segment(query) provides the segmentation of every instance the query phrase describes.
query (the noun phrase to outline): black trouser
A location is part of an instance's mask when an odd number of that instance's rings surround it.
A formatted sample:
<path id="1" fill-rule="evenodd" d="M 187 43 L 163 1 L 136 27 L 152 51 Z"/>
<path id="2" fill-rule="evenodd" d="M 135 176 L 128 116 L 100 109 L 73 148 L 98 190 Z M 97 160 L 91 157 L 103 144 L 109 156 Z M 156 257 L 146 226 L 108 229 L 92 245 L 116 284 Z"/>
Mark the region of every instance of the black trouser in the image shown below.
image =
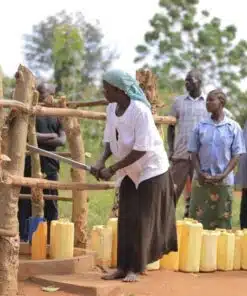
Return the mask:
<path id="1" fill-rule="evenodd" d="M 242 191 L 242 195 L 240 209 L 240 223 L 241 229 L 247 228 L 247 188 L 243 188 Z"/>
<path id="2" fill-rule="evenodd" d="M 28 234 L 26 231 L 26 227 L 27 219 L 31 217 L 32 216 L 31 209 L 31 200 L 24 200 L 19 199 L 19 204 L 18 202 L 19 209 L 18 213 L 19 227 L 20 239 L 24 241 L 28 241 Z M 58 218 L 58 212 L 57 201 L 51 200 L 45 200 L 44 213 L 44 218 L 47 220 L 48 224 L 48 240 L 49 242 L 50 226 L 50 222 L 53 220 L 57 220 Z M 55 173 L 51 173 L 47 174 L 46 179 L 54 181 L 58 181 L 58 176 L 57 172 L 53 172 Z M 58 190 L 56 189 L 44 189 L 43 193 L 46 195 L 58 195 Z M 21 189 L 21 193 L 24 194 L 31 194 L 31 189 L 28 187 L 22 187 Z"/>

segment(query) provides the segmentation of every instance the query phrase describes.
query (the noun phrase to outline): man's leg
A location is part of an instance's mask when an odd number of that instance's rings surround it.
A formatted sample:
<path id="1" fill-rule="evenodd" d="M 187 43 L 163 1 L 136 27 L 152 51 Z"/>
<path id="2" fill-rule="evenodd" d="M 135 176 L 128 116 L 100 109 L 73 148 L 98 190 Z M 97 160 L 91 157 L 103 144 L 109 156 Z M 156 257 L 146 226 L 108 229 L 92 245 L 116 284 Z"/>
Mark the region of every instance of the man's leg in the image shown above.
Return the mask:
<path id="1" fill-rule="evenodd" d="M 58 204 L 56 200 L 45 200 L 44 215 L 44 216 L 47 221 L 47 238 L 48 244 L 50 241 L 50 225 L 52 220 L 57 220 L 58 218 Z M 57 196 L 58 194 L 58 190 L 54 189 L 45 189 L 44 192 L 45 195 L 52 195 Z M 56 173 L 52 174 L 48 174 L 47 176 L 47 179 L 53 181 L 57 181 L 58 179 L 58 174 Z"/>
<path id="2" fill-rule="evenodd" d="M 185 206 L 185 210 L 184 217 L 185 218 L 189 217 L 189 210 L 191 197 L 192 187 L 192 182 L 194 170 L 192 165 L 192 161 L 190 161 L 189 164 L 189 173 L 187 177 L 184 193 Z"/>
<path id="3" fill-rule="evenodd" d="M 242 194 L 240 208 L 240 223 L 241 229 L 247 228 L 247 189 L 245 188 L 242 189 Z"/>
<path id="4" fill-rule="evenodd" d="M 190 170 L 190 160 L 180 159 L 173 159 L 172 162 L 171 171 L 174 183 L 176 186 L 176 203 L 178 202 L 181 195 L 184 189 Z"/>

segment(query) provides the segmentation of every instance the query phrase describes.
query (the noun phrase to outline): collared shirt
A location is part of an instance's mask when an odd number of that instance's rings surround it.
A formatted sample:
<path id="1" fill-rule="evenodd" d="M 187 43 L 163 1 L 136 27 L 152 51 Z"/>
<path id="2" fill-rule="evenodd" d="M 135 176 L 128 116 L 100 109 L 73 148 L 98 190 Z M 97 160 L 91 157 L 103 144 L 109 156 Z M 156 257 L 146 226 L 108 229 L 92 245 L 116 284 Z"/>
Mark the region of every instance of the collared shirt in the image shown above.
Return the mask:
<path id="1" fill-rule="evenodd" d="M 188 146 L 188 142 L 193 129 L 196 125 L 198 123 L 202 120 L 208 117 L 208 113 L 206 109 L 206 100 L 203 94 L 195 99 L 186 94 L 176 98 L 171 111 L 170 115 L 174 116 L 177 120 L 176 129 L 176 133 L 174 146 L 174 150 L 173 159 L 189 159 Z"/>
<path id="2" fill-rule="evenodd" d="M 168 158 L 164 148 L 163 142 L 155 124 L 151 111 L 143 102 L 131 100 L 130 105 L 122 116 L 116 116 L 116 103 L 109 104 L 107 108 L 107 118 L 104 136 L 104 142 L 109 142 L 113 156 L 119 161 L 126 157 L 132 150 L 145 151 L 145 155 L 129 166 L 122 169 L 117 172 L 118 183 L 127 175 L 130 177 L 137 187 L 143 181 L 162 174 L 168 170 L 169 166 Z"/>
<path id="3" fill-rule="evenodd" d="M 176 131 L 174 147 L 174 151 L 173 158 L 176 159 L 189 159 L 188 146 L 189 139 L 194 128 L 200 121 L 206 119 L 211 115 L 207 112 L 206 105 L 206 97 L 202 93 L 200 97 L 194 99 L 187 94 L 176 98 L 174 103 L 172 107 L 170 115 L 176 117 L 177 121 L 176 127 Z M 230 111 L 224 108 L 224 114 L 230 118 L 233 116 Z"/>
<path id="4" fill-rule="evenodd" d="M 196 152 L 199 154 L 200 166 L 200 170 L 213 176 L 217 174 L 222 174 L 225 170 L 233 156 L 240 155 L 245 152 L 245 146 L 242 131 L 240 125 L 235 121 L 225 116 L 223 120 L 218 123 L 214 122 L 211 118 L 209 118 L 200 122 L 193 131 L 189 141 L 188 150 L 190 152 Z M 234 185 L 234 175 L 232 171 L 224 180 L 224 185 Z"/>
<path id="5" fill-rule="evenodd" d="M 245 154 L 242 154 L 239 161 L 238 168 L 235 179 L 235 184 L 242 187 L 243 188 L 247 188 L 247 153 L 243 153 Z M 247 122 L 246 120 L 243 130 L 243 136 L 245 143 L 245 147 L 247 147 Z"/>

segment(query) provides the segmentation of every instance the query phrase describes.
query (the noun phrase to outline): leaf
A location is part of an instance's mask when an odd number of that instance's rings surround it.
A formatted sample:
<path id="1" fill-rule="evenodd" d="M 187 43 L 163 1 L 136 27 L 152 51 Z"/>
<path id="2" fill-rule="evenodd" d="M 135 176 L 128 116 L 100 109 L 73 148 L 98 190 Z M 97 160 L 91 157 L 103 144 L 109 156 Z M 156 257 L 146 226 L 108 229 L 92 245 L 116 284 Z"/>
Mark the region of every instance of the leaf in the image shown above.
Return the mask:
<path id="1" fill-rule="evenodd" d="M 59 290 L 59 288 L 57 287 L 51 286 L 47 286 L 49 287 L 42 287 L 42 291 L 47 292 L 55 292 Z"/>

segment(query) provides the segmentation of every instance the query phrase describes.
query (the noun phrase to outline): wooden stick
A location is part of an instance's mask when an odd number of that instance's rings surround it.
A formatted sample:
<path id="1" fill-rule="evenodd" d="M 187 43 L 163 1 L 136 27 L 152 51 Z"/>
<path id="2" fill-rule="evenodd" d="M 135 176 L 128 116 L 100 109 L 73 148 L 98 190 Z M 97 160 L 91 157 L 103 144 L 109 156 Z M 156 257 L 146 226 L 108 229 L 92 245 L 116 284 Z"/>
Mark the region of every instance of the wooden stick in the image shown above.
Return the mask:
<path id="1" fill-rule="evenodd" d="M 70 197 L 63 197 L 55 195 L 43 195 L 45 201 L 46 200 L 56 200 L 60 201 L 73 202 L 73 199 Z M 32 195 L 30 194 L 20 194 L 19 196 L 19 200 L 20 199 L 30 200 L 32 197 Z"/>
<path id="2" fill-rule="evenodd" d="M 69 190 L 107 190 L 115 188 L 114 182 L 101 182 L 97 184 L 93 184 L 76 182 L 72 182 L 68 183 L 56 181 L 52 181 L 44 179 L 35 178 L 21 177 L 22 176 L 9 175 L 5 181 L 3 182 L 7 185 L 14 186 L 18 186 L 22 187 L 23 186 L 34 188 L 34 187 L 38 188 L 47 189 Z"/>
<path id="3" fill-rule="evenodd" d="M 100 106 L 106 106 L 110 103 L 105 99 L 100 99 L 102 100 L 88 101 L 85 102 L 81 101 L 69 101 L 67 102 L 67 106 L 71 108 L 87 107 Z"/>
<path id="4" fill-rule="evenodd" d="M 0 199 L 0 229 L 4 231 L 0 233 L 0 295 L 16 296 L 18 291 L 17 282 L 17 277 L 19 261 L 19 239 L 17 213 L 18 209 L 18 199 L 20 188 L 11 187 L 6 184 L 2 183 L 0 187 L 0 194 L 3 198 Z M 6 164 L 6 172 L 17 177 L 22 178 L 24 170 L 25 154 L 28 125 L 28 114 L 17 114 L 10 124 L 8 135 L 9 136 L 8 155 L 11 161 Z M 33 98 L 33 90 L 35 86 L 35 79 L 32 73 L 28 69 L 21 65 L 20 65 L 16 74 L 16 86 L 14 96 L 15 102 L 20 101 L 20 104 L 26 106 L 30 106 Z M 10 238 L 10 234 L 15 236 L 11 237 Z"/>
<path id="5" fill-rule="evenodd" d="M 38 106 L 32 108 L 28 108 L 25 104 L 20 104 L 20 103 L 13 100 L 0 100 L 0 107 L 10 107 L 15 108 L 22 111 L 23 112 L 27 112 L 40 116 L 46 116 L 69 117 L 75 117 L 87 119 L 100 120 L 106 120 L 106 113 L 104 112 L 99 112 L 88 110 L 81 110 L 65 108 L 54 108 Z M 156 123 L 161 124 L 175 124 L 176 122 L 176 118 L 171 116 L 155 116 L 154 118 Z"/>
<path id="6" fill-rule="evenodd" d="M 35 217 L 44 217 L 44 207 L 43 190 L 39 188 L 32 188 L 32 216 Z M 31 156 L 31 176 L 34 178 L 42 178 L 43 176 L 41 172 L 40 155 L 34 152 Z M 37 147 L 38 145 L 36 133 L 36 117 L 37 116 L 33 115 L 29 117 L 29 129 L 28 138 L 29 144 L 34 146 Z M 33 106 L 37 105 L 38 103 L 39 98 L 39 94 L 36 90 L 33 95 L 33 103 L 32 101 Z"/>
<path id="7" fill-rule="evenodd" d="M 73 198 L 72 219 L 75 225 L 75 246 L 85 248 L 87 247 L 87 227 L 88 205 L 88 200 L 87 191 L 83 191 L 73 190 L 72 193 Z M 62 119 L 62 124 L 66 134 L 67 139 L 71 153 L 71 158 L 76 161 L 83 163 L 85 163 L 85 154 L 84 147 L 83 134 L 80 129 L 80 124 L 77 118 L 67 117 Z M 72 168 L 71 171 L 71 178 L 73 182 L 86 183 L 86 172 L 81 170 Z M 61 96 L 60 105 L 62 108 L 66 108 L 66 98 Z"/>

